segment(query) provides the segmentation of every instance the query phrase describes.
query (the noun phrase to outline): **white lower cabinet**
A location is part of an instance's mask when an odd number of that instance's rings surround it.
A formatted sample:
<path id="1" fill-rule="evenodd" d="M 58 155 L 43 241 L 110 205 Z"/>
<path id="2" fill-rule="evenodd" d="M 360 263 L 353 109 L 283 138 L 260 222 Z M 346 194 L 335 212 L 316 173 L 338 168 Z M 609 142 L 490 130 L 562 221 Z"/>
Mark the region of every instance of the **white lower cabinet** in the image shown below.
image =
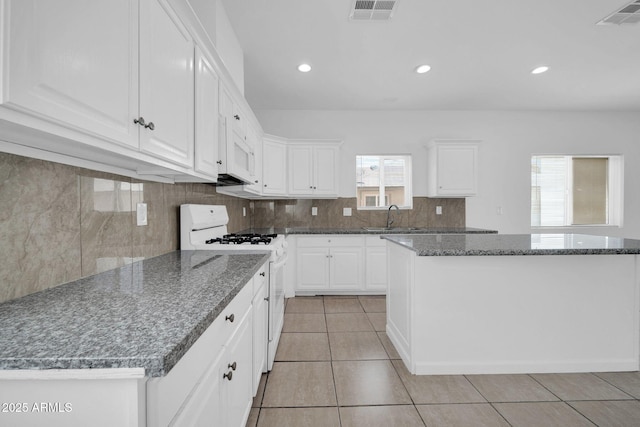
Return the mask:
<path id="1" fill-rule="evenodd" d="M 381 239 L 380 236 L 368 236 L 365 238 L 366 244 L 365 252 L 366 256 L 366 273 L 365 282 L 367 290 L 378 291 L 385 294 L 387 287 L 387 263 L 386 240 Z"/>
<path id="2" fill-rule="evenodd" d="M 267 282 L 262 274 L 266 271 L 266 263 L 229 304 L 169 373 L 163 377 L 150 379 L 147 383 L 147 426 L 200 426 L 239 427 L 244 426 L 248 418 L 253 397 L 256 365 L 260 366 L 260 374 L 266 358 L 266 307 L 263 303 L 255 306 L 251 302 L 263 301 Z M 258 348 L 264 348 L 263 355 L 254 351 Z M 253 359 L 256 354 L 263 362 Z"/>
<path id="3" fill-rule="evenodd" d="M 267 356 L 268 334 L 268 299 L 269 293 L 267 273 L 267 264 L 254 276 L 254 296 L 252 304 L 253 316 L 253 358 L 252 393 L 254 396 L 257 392 L 262 373 L 267 371 Z"/>
<path id="4" fill-rule="evenodd" d="M 384 241 L 379 242 L 371 239 L 371 248 L 369 244 L 371 238 L 379 240 L 379 236 L 355 236 L 320 235 L 316 236 L 296 236 L 296 273 L 295 288 L 297 293 L 376 293 L 383 294 L 386 290 L 386 255 Z"/>

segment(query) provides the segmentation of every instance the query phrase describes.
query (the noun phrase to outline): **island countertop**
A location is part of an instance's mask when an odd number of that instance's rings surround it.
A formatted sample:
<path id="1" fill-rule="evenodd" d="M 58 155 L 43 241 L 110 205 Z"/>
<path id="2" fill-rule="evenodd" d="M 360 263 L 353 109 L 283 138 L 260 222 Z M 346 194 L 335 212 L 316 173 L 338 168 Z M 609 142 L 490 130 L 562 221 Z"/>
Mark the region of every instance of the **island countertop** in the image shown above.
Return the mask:
<path id="1" fill-rule="evenodd" d="M 408 235 L 383 235 L 382 238 L 413 251 L 419 256 L 501 256 L 534 255 L 590 255 L 613 254 L 640 254 L 640 240 L 617 237 L 588 235 L 582 234 L 455 234 L 427 235 L 406 234 Z"/>
<path id="2" fill-rule="evenodd" d="M 0 369 L 144 368 L 147 376 L 155 377 L 166 375 L 235 296 L 269 258 L 267 251 L 176 251 L 167 254 L 131 264 L 0 304 Z"/>

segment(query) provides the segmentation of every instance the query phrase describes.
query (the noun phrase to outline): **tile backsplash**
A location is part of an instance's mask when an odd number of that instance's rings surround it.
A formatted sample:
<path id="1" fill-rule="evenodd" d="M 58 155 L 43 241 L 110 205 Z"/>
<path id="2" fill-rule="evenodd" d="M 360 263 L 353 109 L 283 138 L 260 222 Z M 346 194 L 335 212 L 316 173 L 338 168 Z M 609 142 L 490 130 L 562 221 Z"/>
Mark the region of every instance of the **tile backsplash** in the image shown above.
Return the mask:
<path id="1" fill-rule="evenodd" d="M 231 232 L 250 228 L 250 201 L 217 194 L 214 186 L 203 184 L 167 184 L 138 181 L 128 178 L 4 153 L 0 153 L 0 289 L 0 302 L 19 297 L 145 258 L 163 254 L 179 248 L 179 205 L 186 203 L 223 204 L 227 206 L 230 218 L 228 227 Z M 139 201 L 146 203 L 148 210 L 148 226 L 136 226 L 136 205 Z M 242 216 L 242 207 L 246 208 L 247 216 Z"/>
<path id="2" fill-rule="evenodd" d="M 308 227 L 313 228 L 338 227 L 385 226 L 387 211 L 357 211 L 355 198 L 341 198 L 333 200 L 303 199 L 252 202 L 248 200 L 217 194 L 214 186 L 206 184 L 167 184 L 139 181 L 129 178 L 0 152 L 0 296 L 0 302 L 16 298 L 142 259 L 159 255 L 179 249 L 179 206 L 184 203 L 225 204 L 231 217 L 227 228 L 232 232 L 254 227 Z M 441 227 L 465 226 L 465 199 L 432 199 L 415 196 L 413 209 L 397 212 L 394 226 Z M 136 226 L 136 203 L 146 202 L 148 211 L 148 226 Z M 352 207 L 352 217 L 343 216 L 343 207 Z M 435 215 L 435 206 L 442 206 L 444 215 Z M 312 216 L 310 209 L 318 207 L 318 216 Z M 243 207 L 248 215 L 243 217 Z"/>
<path id="3" fill-rule="evenodd" d="M 257 228 L 268 227 L 299 227 L 322 228 L 330 227 L 345 228 L 357 228 L 365 226 L 381 227 L 386 226 L 387 210 L 356 210 L 356 197 L 353 198 L 277 200 L 273 201 L 265 200 L 255 201 L 253 208 L 253 226 Z M 392 212 L 395 227 L 465 227 L 466 222 L 465 213 L 465 198 L 439 198 L 413 197 L 413 209 Z M 343 208 L 351 208 L 351 216 L 343 216 Z M 442 206 L 442 215 L 436 215 L 436 206 Z M 317 216 L 312 216 L 312 207 L 317 207 Z"/>

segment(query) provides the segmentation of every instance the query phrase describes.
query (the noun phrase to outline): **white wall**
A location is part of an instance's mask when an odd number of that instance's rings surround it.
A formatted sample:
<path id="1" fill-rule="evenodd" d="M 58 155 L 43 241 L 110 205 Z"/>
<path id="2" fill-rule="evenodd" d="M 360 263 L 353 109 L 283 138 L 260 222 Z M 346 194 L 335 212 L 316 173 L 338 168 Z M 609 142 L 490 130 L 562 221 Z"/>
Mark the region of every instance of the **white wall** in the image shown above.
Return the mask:
<path id="1" fill-rule="evenodd" d="M 467 226 L 494 229 L 502 233 L 530 233 L 530 155 L 535 154 L 622 154 L 625 158 L 625 191 L 624 228 L 583 228 L 580 232 L 640 238 L 640 112 L 602 113 L 558 112 L 449 111 L 293 111 L 257 110 L 256 114 L 265 132 L 289 138 L 334 138 L 343 140 L 340 183 L 355 183 L 355 155 L 363 154 L 409 153 L 413 155 L 413 187 L 415 196 L 426 196 L 425 143 L 434 138 L 459 138 L 480 139 L 479 195 L 467 199 Z M 341 185 L 340 192 L 341 197 L 355 197 L 355 185 Z M 497 206 L 502 206 L 503 214 L 497 215 Z"/>
<path id="2" fill-rule="evenodd" d="M 224 6 L 221 0 L 217 0 L 216 9 L 216 48 L 225 65 L 232 77 L 240 92 L 244 95 L 244 63 L 243 50 L 227 16 Z"/>

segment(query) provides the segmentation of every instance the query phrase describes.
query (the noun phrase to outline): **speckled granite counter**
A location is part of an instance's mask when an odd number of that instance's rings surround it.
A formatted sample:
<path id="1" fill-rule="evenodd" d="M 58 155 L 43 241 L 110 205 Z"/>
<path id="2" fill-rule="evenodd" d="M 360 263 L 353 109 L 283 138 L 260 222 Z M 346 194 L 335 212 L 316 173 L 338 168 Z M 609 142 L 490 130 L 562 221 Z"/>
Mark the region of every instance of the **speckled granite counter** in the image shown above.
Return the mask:
<path id="1" fill-rule="evenodd" d="M 221 251 L 176 251 L 72 282 L 41 292 L 0 304 L 0 369 L 69 369 L 92 368 L 145 368 L 147 376 L 164 376 L 172 368 L 233 298 L 270 257 L 266 251 L 225 252 Z"/>
<path id="2" fill-rule="evenodd" d="M 489 230 L 469 227 L 453 228 L 439 228 L 435 227 L 421 228 L 413 228 L 397 227 L 386 229 L 382 227 L 361 228 L 319 228 L 297 227 L 291 228 L 264 228 L 243 230 L 242 232 L 251 233 L 273 233 L 289 235 L 330 234 L 355 234 L 370 235 L 403 234 L 484 234 L 497 233 L 497 230 Z"/>
<path id="3" fill-rule="evenodd" d="M 609 254 L 640 254 L 640 240 L 612 237 L 577 234 L 477 234 L 449 235 L 385 235 L 383 238 L 412 250 L 420 256 L 499 256 L 522 255 L 586 255 Z"/>

